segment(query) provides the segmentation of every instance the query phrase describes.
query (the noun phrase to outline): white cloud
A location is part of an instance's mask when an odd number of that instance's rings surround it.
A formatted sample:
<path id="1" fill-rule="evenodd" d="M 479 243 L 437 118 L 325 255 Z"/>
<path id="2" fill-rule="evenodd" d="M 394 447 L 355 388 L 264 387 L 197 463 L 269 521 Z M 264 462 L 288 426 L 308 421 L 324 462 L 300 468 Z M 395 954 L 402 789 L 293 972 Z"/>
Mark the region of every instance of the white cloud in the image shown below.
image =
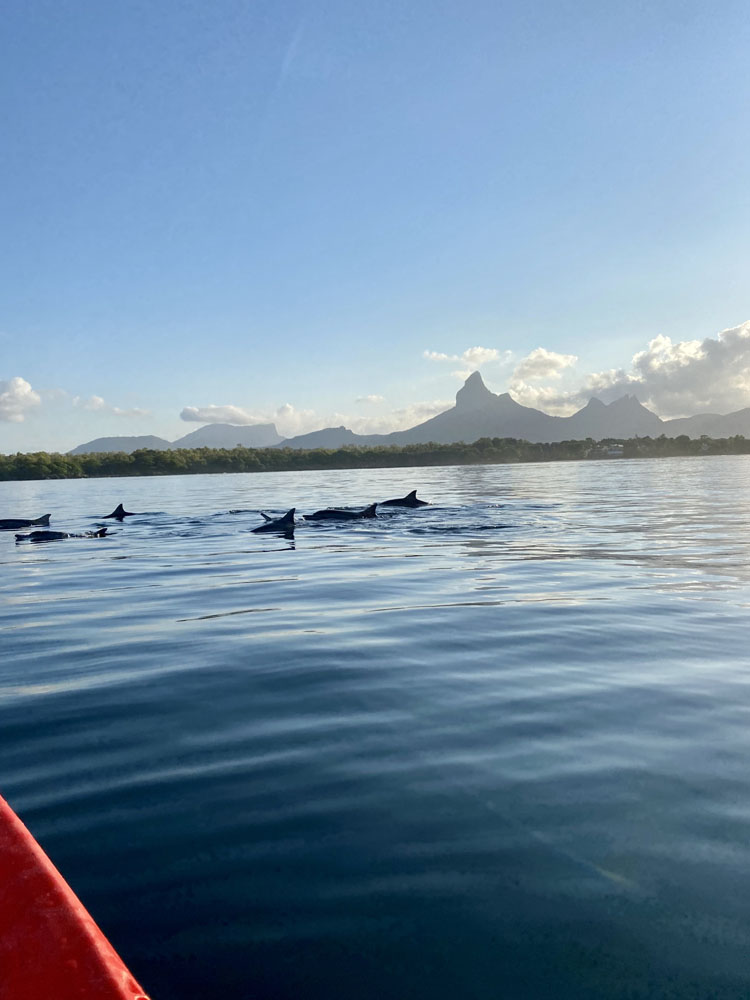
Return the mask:
<path id="1" fill-rule="evenodd" d="M 180 414 L 182 420 L 188 422 L 213 423 L 228 423 L 236 425 L 248 425 L 267 422 L 264 418 L 251 414 L 239 407 L 232 405 L 211 405 L 200 407 L 184 407 Z"/>
<path id="2" fill-rule="evenodd" d="M 185 407 L 180 415 L 183 420 L 203 422 L 220 422 L 239 423 L 235 416 L 240 413 L 243 417 L 242 423 L 274 423 L 282 436 L 291 437 L 328 427 L 344 426 L 360 434 L 388 433 L 413 426 L 453 406 L 453 400 L 433 400 L 415 403 L 378 416 L 364 416 L 334 411 L 323 413 L 310 409 L 297 409 L 290 403 L 283 404 L 275 410 L 253 415 L 238 407 L 229 406 Z M 381 402 L 384 397 L 371 396 L 360 398 L 368 402 Z"/>
<path id="3" fill-rule="evenodd" d="M 78 408 L 82 408 L 91 411 L 97 411 L 105 408 L 105 403 L 103 398 L 95 395 L 87 399 L 77 396 L 73 397 L 73 405 Z"/>
<path id="4" fill-rule="evenodd" d="M 606 403 L 628 392 L 637 395 L 640 401 L 664 416 L 679 416 L 708 411 L 726 413 L 750 405 L 750 320 L 735 327 L 721 331 L 715 338 L 706 338 L 702 341 L 688 340 L 673 343 L 669 337 L 660 335 L 650 341 L 646 349 L 634 354 L 629 372 L 616 369 L 590 374 L 583 391 L 599 395 Z"/>
<path id="5" fill-rule="evenodd" d="M 7 380 L 0 380 L 0 421 L 15 423 L 23 422 L 27 414 L 42 403 L 38 393 L 33 390 L 29 382 L 18 375 Z"/>
<path id="6" fill-rule="evenodd" d="M 409 428 L 424 421 L 453 406 L 455 400 L 433 400 L 417 402 L 378 417 L 349 417 L 339 414 L 337 424 L 343 423 L 357 433 L 364 434 L 385 434 L 395 431 Z"/>
<path id="7" fill-rule="evenodd" d="M 108 404 L 101 396 L 93 395 L 87 399 L 77 396 L 73 397 L 72 403 L 74 407 L 81 408 L 91 412 L 99 412 L 111 414 L 116 416 L 129 418 L 146 416 L 150 415 L 149 411 L 138 407 L 132 408 L 122 408 Z"/>
<path id="8" fill-rule="evenodd" d="M 666 418 L 705 412 L 725 413 L 750 406 L 750 321 L 721 332 L 714 338 L 673 342 L 669 336 L 660 335 L 652 339 L 644 350 L 635 353 L 628 368 L 616 368 L 590 373 L 577 387 L 563 388 L 557 385 L 533 386 L 523 377 L 525 362 L 538 352 L 534 352 L 516 368 L 509 385 L 509 391 L 518 402 L 560 415 L 572 413 L 595 395 L 607 404 L 626 394 L 633 394 L 646 406 Z M 560 372 L 551 371 L 549 377 L 556 378 Z"/>
<path id="9" fill-rule="evenodd" d="M 423 351 L 423 358 L 435 362 L 459 362 L 462 367 L 450 373 L 455 376 L 464 379 L 483 366 L 491 362 L 507 362 L 512 356 L 512 352 L 506 351 L 501 354 L 498 349 L 475 346 L 467 349 L 461 354 L 449 354 L 427 350 Z"/>
<path id="10" fill-rule="evenodd" d="M 358 404 L 378 404 L 384 402 L 384 398 L 382 395 L 373 394 L 369 395 L 357 397 L 356 402 Z"/>
<path id="11" fill-rule="evenodd" d="M 589 396 L 596 393 L 590 393 L 582 398 L 582 390 L 568 391 L 561 390 L 558 385 L 546 386 L 535 386 L 520 380 L 513 380 L 509 386 L 509 391 L 512 397 L 522 405 L 537 408 L 554 415 L 565 416 L 572 414 L 588 401 Z"/>
<path id="12" fill-rule="evenodd" d="M 277 409 L 273 415 L 269 418 L 269 422 L 274 422 L 280 434 L 289 437 L 330 426 L 333 418 L 327 420 L 319 415 L 313 410 L 297 410 L 291 403 L 285 403 Z"/>
<path id="13" fill-rule="evenodd" d="M 479 346 L 467 348 L 462 354 L 449 354 L 426 350 L 422 353 L 425 359 L 436 362 L 457 362 L 462 366 L 450 372 L 454 376 L 464 380 L 475 371 L 490 363 L 505 364 L 512 360 L 513 354 L 509 349 L 501 353 L 498 349 Z"/>
<path id="14" fill-rule="evenodd" d="M 112 406 L 110 410 L 114 415 L 124 417 L 142 417 L 150 415 L 150 411 L 138 407 L 128 408 L 128 409 Z"/>
<path id="15" fill-rule="evenodd" d="M 523 381 L 550 378 L 560 378 L 563 370 L 572 366 L 578 360 L 577 356 L 561 354 L 538 347 L 523 358 L 516 368 L 512 376 L 513 380 Z"/>
<path id="16" fill-rule="evenodd" d="M 280 434 L 287 437 L 317 429 L 326 425 L 323 418 L 318 416 L 314 410 L 297 410 L 291 403 L 285 403 L 272 412 L 251 412 L 238 406 L 229 404 L 220 406 L 213 404 L 201 407 L 184 407 L 180 414 L 181 419 L 188 422 L 211 423 L 226 423 L 243 426 L 264 423 L 274 423 Z"/>

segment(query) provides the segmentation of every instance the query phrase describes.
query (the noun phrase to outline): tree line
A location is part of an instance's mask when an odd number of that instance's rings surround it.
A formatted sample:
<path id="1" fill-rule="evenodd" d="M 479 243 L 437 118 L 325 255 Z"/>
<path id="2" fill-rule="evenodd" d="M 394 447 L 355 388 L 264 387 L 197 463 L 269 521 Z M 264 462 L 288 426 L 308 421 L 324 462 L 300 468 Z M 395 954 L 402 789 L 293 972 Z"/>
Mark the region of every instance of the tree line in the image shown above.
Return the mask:
<path id="1" fill-rule="evenodd" d="M 431 443 L 384 447 L 347 446 L 336 449 L 244 448 L 221 449 L 207 448 L 164 450 L 139 449 L 131 453 L 113 452 L 74 455 L 42 452 L 0 455 L 0 481 L 219 473 L 233 473 L 386 468 L 580 460 L 587 459 L 635 458 L 750 453 L 750 442 L 741 435 L 721 439 L 680 437 L 670 438 L 663 435 L 657 438 L 607 439 L 597 442 L 592 439 L 546 443 L 535 443 L 513 438 L 485 437 L 471 443 L 438 444 Z"/>

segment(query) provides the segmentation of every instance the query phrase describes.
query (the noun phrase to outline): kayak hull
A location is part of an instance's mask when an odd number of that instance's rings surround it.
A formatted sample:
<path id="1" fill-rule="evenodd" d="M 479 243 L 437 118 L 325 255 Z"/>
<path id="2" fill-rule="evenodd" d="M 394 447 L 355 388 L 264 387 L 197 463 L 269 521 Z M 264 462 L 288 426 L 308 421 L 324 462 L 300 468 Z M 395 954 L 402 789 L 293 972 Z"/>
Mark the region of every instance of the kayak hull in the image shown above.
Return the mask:
<path id="1" fill-rule="evenodd" d="M 80 901 L 11 807 L 0 796 L 0 995 L 15 1000 L 90 1000 L 149 1000 Z"/>

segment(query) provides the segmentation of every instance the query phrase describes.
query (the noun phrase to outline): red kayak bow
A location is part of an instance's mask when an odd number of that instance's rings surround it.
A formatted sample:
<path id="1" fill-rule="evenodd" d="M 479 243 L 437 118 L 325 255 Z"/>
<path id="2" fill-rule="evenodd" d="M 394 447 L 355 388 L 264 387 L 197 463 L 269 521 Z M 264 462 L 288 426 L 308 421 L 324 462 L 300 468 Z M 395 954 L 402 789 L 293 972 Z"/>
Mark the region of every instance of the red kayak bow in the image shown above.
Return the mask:
<path id="1" fill-rule="evenodd" d="M 74 893 L 28 830 L 6 802 L 0 796 L 0 997 L 15 1000 L 142 1000 L 148 998 Z"/>

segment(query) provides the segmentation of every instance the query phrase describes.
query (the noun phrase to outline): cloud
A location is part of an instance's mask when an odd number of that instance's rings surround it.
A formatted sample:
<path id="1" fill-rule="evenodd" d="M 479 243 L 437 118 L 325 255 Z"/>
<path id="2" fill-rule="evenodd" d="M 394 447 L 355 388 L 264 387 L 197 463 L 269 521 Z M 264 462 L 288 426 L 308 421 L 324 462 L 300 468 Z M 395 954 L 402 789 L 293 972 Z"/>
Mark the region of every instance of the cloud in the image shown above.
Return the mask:
<path id="1" fill-rule="evenodd" d="M 211 405 L 200 407 L 184 407 L 180 414 L 180 419 L 187 422 L 212 423 L 228 423 L 236 425 L 248 425 L 265 422 L 263 418 L 249 413 L 242 408 L 232 405 Z"/>
<path id="2" fill-rule="evenodd" d="M 320 417 L 312 410 L 297 410 L 291 403 L 285 403 L 273 411 L 252 413 L 245 409 L 234 405 L 209 405 L 201 407 L 184 407 L 180 414 L 181 419 L 188 422 L 211 423 L 226 423 L 243 426 L 264 423 L 274 423 L 282 436 L 292 436 L 325 426 L 324 418 Z"/>
<path id="3" fill-rule="evenodd" d="M 453 371 L 452 375 L 465 379 L 474 371 L 491 362 L 507 362 L 512 356 L 512 352 L 508 351 L 501 353 L 498 349 L 475 346 L 467 349 L 461 354 L 449 354 L 427 350 L 423 351 L 423 358 L 435 362 L 459 362 L 463 367 Z"/>
<path id="4" fill-rule="evenodd" d="M 632 393 L 646 406 L 666 418 L 709 412 L 725 413 L 750 406 L 750 321 L 720 332 L 717 337 L 673 342 L 669 336 L 660 335 L 652 339 L 644 350 L 634 353 L 629 368 L 614 368 L 591 373 L 576 387 L 565 389 L 555 385 L 533 386 L 518 375 L 528 358 L 517 367 L 508 389 L 518 402 L 561 415 L 573 412 L 595 395 L 606 403 Z M 549 374 L 555 378 L 559 372 Z"/>
<path id="5" fill-rule="evenodd" d="M 455 354 L 451 355 L 434 351 L 424 350 L 423 357 L 428 360 L 439 362 L 446 361 L 457 362 L 461 362 L 465 364 L 470 364 L 477 368 L 490 361 L 498 360 L 500 356 L 500 352 L 496 349 L 477 346 L 466 349 L 461 355 Z"/>
<path id="6" fill-rule="evenodd" d="M 280 434 L 287 437 L 320 429 L 325 426 L 330 426 L 334 418 L 327 419 L 318 415 L 315 410 L 297 410 L 291 403 L 285 403 L 277 409 L 273 415 L 269 418 L 269 422 L 274 422 Z"/>
<path id="7" fill-rule="evenodd" d="M 130 417 L 140 417 L 149 416 L 152 414 L 147 409 L 136 407 L 126 409 L 114 406 L 109 409 L 115 416 Z"/>
<path id="8" fill-rule="evenodd" d="M 572 366 L 578 360 L 577 356 L 560 354 L 538 347 L 520 361 L 512 376 L 513 380 L 523 381 L 550 378 L 559 379 L 563 370 Z"/>
<path id="9" fill-rule="evenodd" d="M 85 399 L 77 396 L 73 398 L 73 405 L 76 407 L 85 409 L 91 411 L 98 411 L 104 409 L 106 405 L 104 399 L 101 397 L 95 395 Z"/>
<path id="10" fill-rule="evenodd" d="M 225 406 L 185 407 L 180 415 L 183 420 L 203 422 L 219 422 L 238 423 L 237 414 L 242 416 L 242 423 L 274 423 L 282 436 L 291 437 L 328 427 L 343 425 L 359 434 L 388 433 L 413 426 L 453 406 L 453 400 L 432 400 L 418 402 L 378 416 L 365 416 L 334 411 L 323 413 L 310 409 L 298 409 L 291 403 L 285 403 L 274 410 L 253 415 L 239 407 L 229 405 Z M 384 397 L 373 395 L 359 398 L 358 402 L 382 402 Z"/>
<path id="11" fill-rule="evenodd" d="M 87 399 L 77 396 L 73 397 L 73 407 L 81 408 L 91 412 L 100 412 L 127 418 L 149 416 L 150 412 L 148 410 L 136 407 L 134 408 L 122 408 L 108 404 L 105 401 L 101 396 L 93 395 Z"/>
<path id="12" fill-rule="evenodd" d="M 349 417 L 337 413 L 337 424 L 342 424 L 361 434 L 386 434 L 394 431 L 407 429 L 428 419 L 453 406 L 454 400 L 431 400 L 417 402 L 377 417 Z"/>
<path id="13" fill-rule="evenodd" d="M 26 380 L 18 375 L 7 380 L 0 380 L 0 421 L 15 423 L 23 422 L 27 414 L 41 404 L 41 397 Z"/>
<path id="14" fill-rule="evenodd" d="M 750 320 L 737 326 L 722 331 L 714 338 L 673 342 L 669 337 L 661 335 L 651 340 L 646 348 L 633 356 L 630 370 L 612 370 L 594 373 L 587 379 L 586 388 L 608 402 L 628 392 L 637 395 L 641 402 L 665 416 L 679 416 L 708 411 L 726 413 L 750 405 Z"/>
<path id="15" fill-rule="evenodd" d="M 384 402 L 384 398 L 382 395 L 373 394 L 369 395 L 357 397 L 356 402 L 358 404 L 376 404 Z"/>
<path id="16" fill-rule="evenodd" d="M 0 421 L 18 423 L 23 422 L 28 412 L 40 405 L 41 399 L 38 393 L 34 391 L 29 383 L 21 377 L 17 376 L 0 382 Z"/>

